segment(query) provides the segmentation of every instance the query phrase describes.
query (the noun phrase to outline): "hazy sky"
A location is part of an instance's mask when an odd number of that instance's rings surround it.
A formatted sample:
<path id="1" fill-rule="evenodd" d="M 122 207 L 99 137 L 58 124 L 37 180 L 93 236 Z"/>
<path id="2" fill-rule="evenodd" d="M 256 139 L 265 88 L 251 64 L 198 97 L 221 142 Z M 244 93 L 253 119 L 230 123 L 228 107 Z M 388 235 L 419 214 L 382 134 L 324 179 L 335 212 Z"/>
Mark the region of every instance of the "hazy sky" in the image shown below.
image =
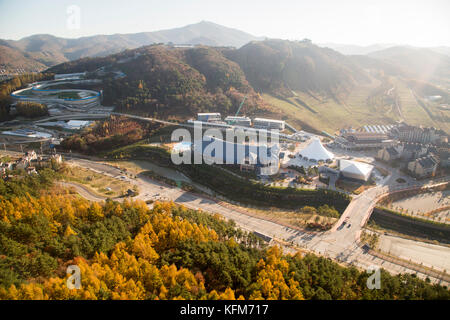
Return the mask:
<path id="1" fill-rule="evenodd" d="M 377 43 L 408 44 L 418 46 L 450 46 L 450 0 L 291 0 L 127 0 L 19 0 L 0 0 L 0 39 L 17 39 L 34 34 L 44 33 L 71 38 L 99 34 L 130 33 L 174 28 L 206 20 L 244 31 L 259 36 L 288 39 L 298 39 L 309 38 L 316 43 L 323 43 L 327 42 L 366 45 Z M 75 15 L 66 13 L 73 4 L 80 8 L 79 29 Z"/>

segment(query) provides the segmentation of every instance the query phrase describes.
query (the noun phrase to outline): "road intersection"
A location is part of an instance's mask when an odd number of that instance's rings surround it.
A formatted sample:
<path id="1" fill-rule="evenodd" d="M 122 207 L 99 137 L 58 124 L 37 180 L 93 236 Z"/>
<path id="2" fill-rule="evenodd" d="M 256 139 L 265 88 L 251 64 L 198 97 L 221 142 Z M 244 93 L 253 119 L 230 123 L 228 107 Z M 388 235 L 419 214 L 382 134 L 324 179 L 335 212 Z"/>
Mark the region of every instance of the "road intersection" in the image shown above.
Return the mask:
<path id="1" fill-rule="evenodd" d="M 286 243 L 290 243 L 299 248 L 316 253 L 348 265 L 352 265 L 365 270 L 372 266 L 381 267 L 394 274 L 399 273 L 413 273 L 423 278 L 428 277 L 433 281 L 445 285 L 449 285 L 448 278 L 442 279 L 434 278 L 421 268 L 415 268 L 423 263 L 420 254 L 410 260 L 416 263 L 395 263 L 363 249 L 359 243 L 359 237 L 372 211 L 380 196 L 393 191 L 420 187 L 426 185 L 425 183 L 409 183 L 403 186 L 392 187 L 393 183 L 398 177 L 398 173 L 394 172 L 382 180 L 379 185 L 367 190 L 354 198 L 333 228 L 328 231 L 319 233 L 297 230 L 281 224 L 248 214 L 244 211 L 227 205 L 222 202 L 203 195 L 188 192 L 176 187 L 168 186 L 143 175 L 139 175 L 135 178 L 126 178 L 131 183 L 137 186 L 141 192 L 136 198 L 146 201 L 158 194 L 160 199 L 170 200 L 189 208 L 212 213 L 217 213 L 228 219 L 234 220 L 239 227 L 250 232 L 254 231 Z M 421 252 L 427 254 L 427 261 L 450 261 L 450 248 L 436 245 L 428 245 L 425 249 L 422 242 L 396 238 L 396 243 L 403 247 L 403 252 Z M 71 159 L 71 163 L 117 178 L 123 176 L 123 172 L 119 169 L 108 164 L 90 160 L 80 159 Z M 343 225 L 345 218 L 347 222 Z"/>

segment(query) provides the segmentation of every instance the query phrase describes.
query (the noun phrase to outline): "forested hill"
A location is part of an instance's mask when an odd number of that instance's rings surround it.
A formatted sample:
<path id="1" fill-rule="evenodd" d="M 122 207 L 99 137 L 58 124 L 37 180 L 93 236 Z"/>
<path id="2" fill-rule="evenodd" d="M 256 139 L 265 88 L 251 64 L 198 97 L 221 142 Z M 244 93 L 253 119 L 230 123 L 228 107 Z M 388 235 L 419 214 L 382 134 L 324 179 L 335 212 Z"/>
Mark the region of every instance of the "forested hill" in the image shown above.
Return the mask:
<path id="1" fill-rule="evenodd" d="M 191 116 L 198 112 L 220 112 L 230 114 L 236 112 L 243 98 L 248 96 L 242 112 L 248 115 L 271 112 L 269 108 L 260 97 L 259 93 L 267 92 L 285 97 L 292 96 L 292 91 L 312 92 L 333 98 L 350 90 L 356 81 L 363 82 L 368 80 L 363 71 L 346 57 L 330 49 L 318 47 L 308 42 L 296 42 L 280 40 L 267 40 L 259 42 L 253 42 L 239 49 L 199 46 L 192 48 L 178 48 L 162 45 L 154 45 L 126 51 L 117 54 L 99 58 L 87 58 L 64 63 L 49 69 L 50 72 L 61 73 L 88 71 L 93 72 L 99 68 L 106 66 L 106 71 L 120 71 L 126 74 L 124 78 L 110 77 L 103 84 L 105 103 L 117 106 L 120 111 L 130 112 L 167 117 L 174 115 L 178 117 Z"/>
<path id="2" fill-rule="evenodd" d="M 114 76 L 106 77 L 102 85 L 105 99 L 104 104 L 117 106 L 118 110 L 128 112 L 135 112 L 153 116 L 168 117 L 174 115 L 178 117 L 191 116 L 198 112 L 215 111 L 227 114 L 236 112 L 244 97 L 247 96 L 243 112 L 250 114 L 265 108 L 263 101 L 248 83 L 244 74 L 238 64 L 226 58 L 218 48 L 205 47 L 185 48 L 177 48 L 161 45 L 153 45 L 101 58 L 88 58 L 65 63 L 49 69 L 56 73 L 87 71 L 93 72 L 99 68 L 106 66 L 105 71 L 122 71 L 127 77 L 119 78 Z M 98 73 L 91 76 L 97 77 Z"/>
<path id="3" fill-rule="evenodd" d="M 272 39 L 274 40 L 254 41 L 237 50 L 227 50 L 227 56 L 238 63 L 245 73 L 248 80 L 256 90 L 278 94 L 285 96 L 292 96 L 292 91 L 313 92 L 332 97 L 340 92 L 347 92 L 357 82 L 367 82 L 368 78 L 362 69 L 349 58 L 331 49 L 318 47 L 309 41 L 291 41 Z"/>
<path id="4" fill-rule="evenodd" d="M 4 69 L 9 70 L 23 69 L 27 71 L 36 71 L 40 70 L 45 69 L 46 66 L 30 57 L 25 53 L 13 48 L 9 47 L 5 45 L 0 40 L 0 68 Z"/>

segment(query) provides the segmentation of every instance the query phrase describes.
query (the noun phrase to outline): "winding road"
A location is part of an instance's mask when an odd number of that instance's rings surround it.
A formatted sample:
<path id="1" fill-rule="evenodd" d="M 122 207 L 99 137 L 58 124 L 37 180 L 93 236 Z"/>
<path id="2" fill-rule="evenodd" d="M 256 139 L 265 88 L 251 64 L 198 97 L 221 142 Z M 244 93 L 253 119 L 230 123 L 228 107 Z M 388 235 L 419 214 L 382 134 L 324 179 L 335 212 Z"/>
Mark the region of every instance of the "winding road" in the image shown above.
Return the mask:
<path id="1" fill-rule="evenodd" d="M 423 278 L 428 277 L 433 281 L 445 285 L 449 285 L 448 274 L 434 277 L 420 268 L 420 264 L 426 265 L 431 263 L 438 272 L 443 273 L 450 260 L 450 248 L 395 237 L 395 243 L 391 241 L 393 246 L 391 253 L 401 252 L 400 258 L 409 258 L 411 262 L 398 263 L 379 254 L 373 254 L 363 249 L 358 243 L 361 232 L 380 196 L 393 191 L 426 185 L 417 183 L 412 186 L 394 188 L 390 187 L 398 176 L 395 172 L 381 181 L 380 186 L 369 189 L 354 198 L 333 228 L 326 232 L 318 233 L 297 230 L 250 214 L 205 196 L 191 193 L 175 187 L 170 187 L 140 174 L 135 178 L 125 178 L 131 183 L 138 186 L 140 193 L 136 198 L 143 200 L 155 199 L 155 195 L 165 196 L 164 198 L 193 209 L 219 214 L 228 219 L 234 220 L 239 227 L 248 231 L 254 231 L 281 241 L 290 243 L 297 247 L 313 252 L 343 263 L 364 269 L 374 266 L 381 267 L 394 274 L 401 273 L 413 273 Z M 71 159 L 70 163 L 116 178 L 122 177 L 123 173 L 118 169 L 110 165 L 90 160 L 80 159 Z M 342 223 L 348 216 L 347 223 L 342 227 Z M 82 197 L 85 190 L 80 190 Z"/>

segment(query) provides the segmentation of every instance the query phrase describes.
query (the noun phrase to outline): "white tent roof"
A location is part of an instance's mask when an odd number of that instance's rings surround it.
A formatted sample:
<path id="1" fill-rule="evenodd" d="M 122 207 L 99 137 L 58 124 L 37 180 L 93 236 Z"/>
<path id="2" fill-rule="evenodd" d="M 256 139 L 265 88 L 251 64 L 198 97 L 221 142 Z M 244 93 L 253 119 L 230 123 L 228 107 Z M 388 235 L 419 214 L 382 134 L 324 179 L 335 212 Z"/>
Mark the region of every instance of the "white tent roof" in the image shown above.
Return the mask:
<path id="1" fill-rule="evenodd" d="M 340 170 L 344 172 L 350 173 L 356 175 L 367 177 L 369 176 L 374 167 L 371 165 L 364 163 L 360 162 L 341 159 L 339 162 Z"/>
<path id="2" fill-rule="evenodd" d="M 306 157 L 310 159 L 321 160 L 326 160 L 334 158 L 334 154 L 328 151 L 322 144 L 318 138 L 313 138 L 311 143 L 305 148 L 299 152 L 302 156 L 302 157 Z"/>

